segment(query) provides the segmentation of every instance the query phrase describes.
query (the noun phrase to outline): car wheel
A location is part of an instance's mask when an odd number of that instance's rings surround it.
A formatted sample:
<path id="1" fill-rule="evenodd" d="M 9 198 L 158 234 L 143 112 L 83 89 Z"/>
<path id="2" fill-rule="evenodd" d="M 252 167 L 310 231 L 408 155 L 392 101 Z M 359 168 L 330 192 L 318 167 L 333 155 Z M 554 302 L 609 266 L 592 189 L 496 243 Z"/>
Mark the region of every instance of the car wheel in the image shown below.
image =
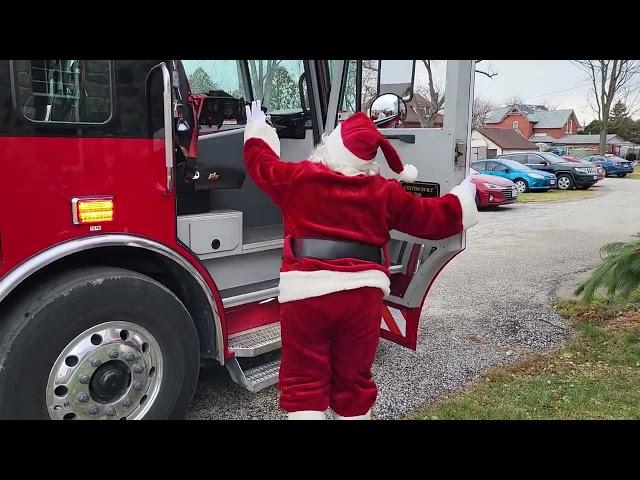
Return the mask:
<path id="1" fill-rule="evenodd" d="M 574 185 L 574 183 L 573 179 L 570 175 L 566 174 L 561 174 L 557 176 L 557 185 L 558 189 L 563 190 L 569 190 L 573 189 Z"/>
<path id="2" fill-rule="evenodd" d="M 476 194 L 475 198 L 475 202 L 477 209 L 481 208 L 481 205 L 480 200 L 478 194 Z"/>
<path id="3" fill-rule="evenodd" d="M 516 179 L 514 182 L 519 193 L 524 193 L 528 192 L 529 188 L 528 184 L 525 180 L 521 179 Z"/>
<path id="4" fill-rule="evenodd" d="M 183 418 L 195 390 L 199 368 L 199 343 L 194 324 L 186 308 L 170 290 L 150 277 L 126 269 L 103 267 L 91 267 L 54 276 L 20 298 L 16 298 L 0 316 L 0 366 L 0 419 L 160 419 Z"/>

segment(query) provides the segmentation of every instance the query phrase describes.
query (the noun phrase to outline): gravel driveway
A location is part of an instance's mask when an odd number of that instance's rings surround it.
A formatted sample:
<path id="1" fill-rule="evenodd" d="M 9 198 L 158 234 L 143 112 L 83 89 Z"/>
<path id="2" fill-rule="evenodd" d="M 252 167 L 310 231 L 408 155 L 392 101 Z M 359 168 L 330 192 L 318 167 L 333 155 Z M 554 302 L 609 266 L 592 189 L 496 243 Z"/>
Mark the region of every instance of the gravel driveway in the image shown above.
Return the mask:
<path id="1" fill-rule="evenodd" d="M 640 180 L 607 178 L 591 189 L 598 192 L 597 197 L 561 203 L 516 204 L 480 213 L 480 224 L 469 232 L 467 249 L 449 264 L 434 284 L 426 300 L 419 334 L 418 351 L 414 352 L 381 340 L 373 375 L 379 387 L 378 401 L 374 408 L 374 417 L 380 419 L 399 419 L 419 406 L 432 402 L 447 393 L 460 388 L 490 367 L 514 361 L 526 351 L 550 349 L 557 346 L 571 333 L 551 308 L 559 285 L 569 277 L 594 267 L 599 261 L 598 250 L 605 243 L 622 240 L 640 230 Z M 189 419 L 279 419 L 284 417 L 277 404 L 277 386 L 255 394 L 248 393 L 232 382 L 222 366 L 202 368 L 199 385 L 188 415 Z"/>

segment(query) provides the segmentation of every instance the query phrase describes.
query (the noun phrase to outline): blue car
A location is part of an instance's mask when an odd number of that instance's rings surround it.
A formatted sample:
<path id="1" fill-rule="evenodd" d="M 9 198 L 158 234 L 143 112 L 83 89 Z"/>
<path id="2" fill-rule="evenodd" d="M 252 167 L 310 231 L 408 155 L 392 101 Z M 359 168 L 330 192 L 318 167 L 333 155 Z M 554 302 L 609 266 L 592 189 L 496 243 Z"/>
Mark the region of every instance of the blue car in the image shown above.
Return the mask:
<path id="1" fill-rule="evenodd" d="M 556 178 L 555 174 L 539 170 L 537 170 L 513 160 L 503 159 L 488 159 L 471 163 L 472 168 L 482 174 L 488 175 L 492 175 L 506 178 L 514 182 L 519 192 L 538 191 L 546 191 L 552 188 L 556 188 Z"/>
<path id="2" fill-rule="evenodd" d="M 594 164 L 602 166 L 606 172 L 606 176 L 614 176 L 623 177 L 630 173 L 633 173 L 634 169 L 633 163 L 620 157 L 612 155 L 592 155 L 594 156 L 589 156 L 582 159 Z"/>

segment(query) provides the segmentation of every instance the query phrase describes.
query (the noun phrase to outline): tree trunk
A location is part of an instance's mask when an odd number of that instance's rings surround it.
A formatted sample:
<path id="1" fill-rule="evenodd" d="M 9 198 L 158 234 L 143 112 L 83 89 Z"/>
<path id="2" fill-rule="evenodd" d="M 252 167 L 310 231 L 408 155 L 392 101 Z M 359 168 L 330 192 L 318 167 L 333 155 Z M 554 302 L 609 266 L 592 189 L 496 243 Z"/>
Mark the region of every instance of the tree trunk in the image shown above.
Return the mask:
<path id="1" fill-rule="evenodd" d="M 606 144 L 608 129 L 608 116 L 603 119 L 600 133 L 599 148 L 599 153 L 603 156 L 606 152 Z"/>

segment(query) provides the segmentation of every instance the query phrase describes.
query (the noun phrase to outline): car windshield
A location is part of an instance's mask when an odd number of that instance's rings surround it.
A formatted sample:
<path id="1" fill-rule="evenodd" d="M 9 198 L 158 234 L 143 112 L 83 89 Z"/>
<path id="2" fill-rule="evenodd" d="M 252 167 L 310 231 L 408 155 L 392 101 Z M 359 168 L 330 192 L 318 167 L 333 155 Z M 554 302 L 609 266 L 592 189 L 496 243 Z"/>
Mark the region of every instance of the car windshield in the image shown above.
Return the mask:
<path id="1" fill-rule="evenodd" d="M 532 168 L 513 160 L 503 159 L 502 159 L 502 163 L 506 166 L 514 170 L 527 170 Z"/>
<path id="2" fill-rule="evenodd" d="M 567 162 L 564 159 L 554 154 L 545 152 L 546 153 L 540 153 L 541 156 L 551 164 L 563 163 Z"/>
<path id="3" fill-rule="evenodd" d="M 617 156 L 611 155 L 612 156 L 608 156 L 607 159 L 612 161 L 619 162 L 624 162 L 628 161 L 622 158 Z"/>

